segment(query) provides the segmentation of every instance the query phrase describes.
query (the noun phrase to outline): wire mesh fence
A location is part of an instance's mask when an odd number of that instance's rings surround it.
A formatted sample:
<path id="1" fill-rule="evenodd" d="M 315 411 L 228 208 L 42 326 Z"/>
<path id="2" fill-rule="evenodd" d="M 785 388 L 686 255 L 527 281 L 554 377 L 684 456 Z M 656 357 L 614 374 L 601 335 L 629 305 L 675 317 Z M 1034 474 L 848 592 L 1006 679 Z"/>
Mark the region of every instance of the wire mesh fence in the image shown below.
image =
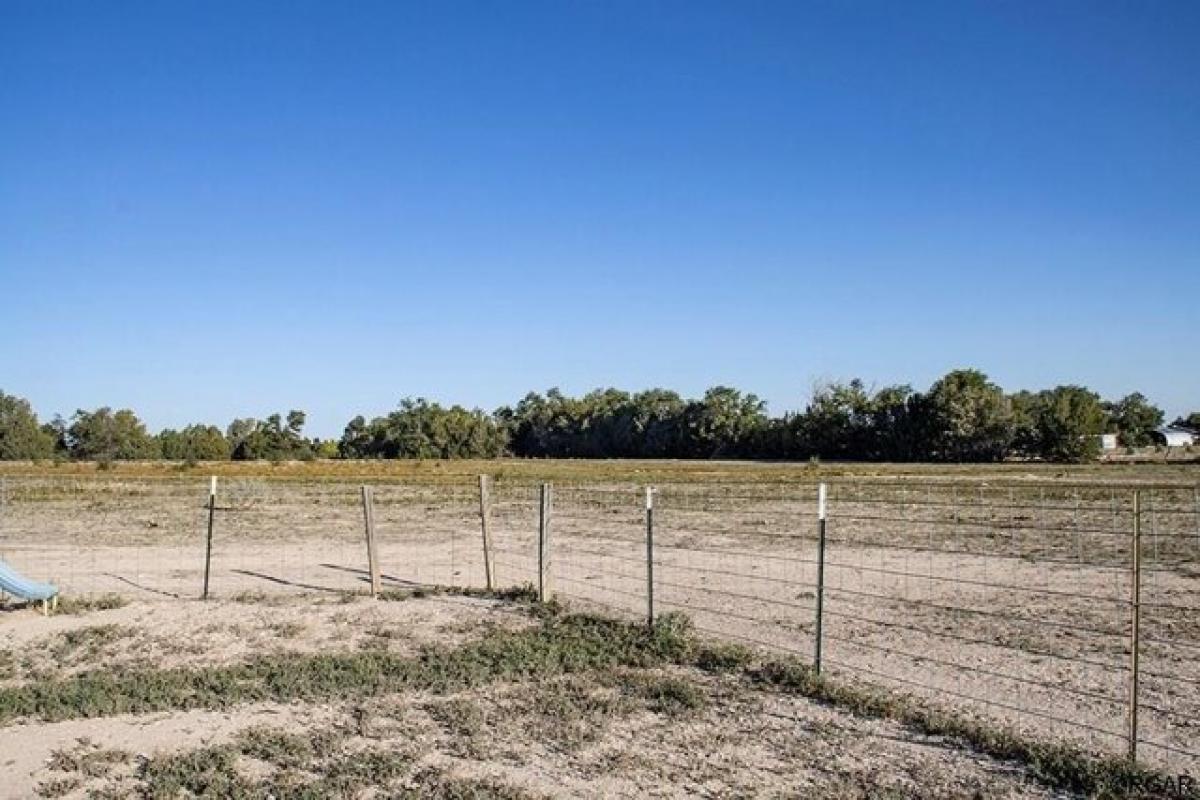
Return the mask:
<path id="1" fill-rule="evenodd" d="M 819 634 L 825 671 L 894 688 L 1030 734 L 1072 739 L 1101 752 L 1132 752 L 1147 763 L 1196 771 L 1200 764 L 1200 523 L 1194 486 L 1049 485 L 839 480 L 828 487 L 828 520 L 822 548 L 817 517 L 817 485 L 669 485 L 655 488 L 652 554 L 647 553 L 646 513 L 639 487 L 554 487 L 550 581 L 558 595 L 636 617 L 650 612 L 684 611 L 704 634 L 815 659 Z"/>
<path id="2" fill-rule="evenodd" d="M 204 583 L 210 482 L 192 479 L 86 479 L 0 478 L 0 556 L 30 577 L 55 583 L 65 594 L 84 595 L 137 591 L 177 597 L 199 597 Z M 365 556 L 364 515 L 360 485 L 347 482 L 306 482 L 253 479 L 221 479 L 215 499 L 210 588 L 215 597 L 246 591 L 361 591 L 369 585 Z M 467 586 L 482 581 L 478 535 L 468 538 L 469 529 L 478 530 L 478 499 L 471 487 L 386 484 L 374 487 L 377 541 L 385 587 L 437 584 Z"/>
<path id="3" fill-rule="evenodd" d="M 682 610 L 701 633 L 814 660 L 820 640 L 822 669 L 848 679 L 870 681 L 1030 733 L 1068 738 L 1100 751 L 1129 752 L 1156 766 L 1200 772 L 1200 487 L 919 480 L 837 480 L 829 484 L 824 540 L 818 526 L 818 484 L 674 484 L 655 487 L 650 512 L 644 487 L 633 485 L 540 485 L 499 480 L 480 484 L 374 484 L 372 504 L 376 555 L 383 589 L 434 585 L 484 587 L 531 584 L 549 594 L 632 618 Z M 183 477 L 157 480 L 16 478 L 0 479 L 0 557 L 31 577 L 54 582 L 66 593 L 135 592 L 178 597 L 199 596 L 205 570 L 208 482 Z M 210 590 L 218 597 L 245 591 L 366 591 L 370 587 L 362 487 L 349 481 L 221 480 L 215 501 Z"/>

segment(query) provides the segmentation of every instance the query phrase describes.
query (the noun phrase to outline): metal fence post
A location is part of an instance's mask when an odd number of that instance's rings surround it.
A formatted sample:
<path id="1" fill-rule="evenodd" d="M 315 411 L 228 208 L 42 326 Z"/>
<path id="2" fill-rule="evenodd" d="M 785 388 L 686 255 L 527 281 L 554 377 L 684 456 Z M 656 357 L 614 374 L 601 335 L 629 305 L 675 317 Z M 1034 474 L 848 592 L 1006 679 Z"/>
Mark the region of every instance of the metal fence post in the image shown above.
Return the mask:
<path id="1" fill-rule="evenodd" d="M 822 667 L 824 585 L 824 575 L 826 544 L 826 514 L 827 486 L 822 481 L 818 488 L 818 537 L 815 638 L 814 670 L 820 675 Z"/>
<path id="2" fill-rule="evenodd" d="M 552 488 L 550 483 L 541 483 L 540 495 L 538 543 L 538 601 L 543 603 L 547 600 L 550 589 L 549 572 L 549 553 L 550 517 L 552 498 Z"/>
<path id="3" fill-rule="evenodd" d="M 645 490 L 646 534 L 647 599 L 647 618 L 648 626 L 653 629 L 655 622 L 654 599 L 654 547 L 653 543 L 654 529 L 654 515 L 653 500 L 654 488 L 647 486 Z"/>
<path id="4" fill-rule="evenodd" d="M 1200 548 L 1200 484 L 1193 488 L 1193 514 L 1195 526 L 1196 539 L 1197 547 Z"/>
<path id="5" fill-rule="evenodd" d="M 1128 713 L 1128 754 L 1130 761 L 1137 761 L 1138 730 L 1140 650 L 1140 601 L 1141 579 L 1141 490 L 1135 490 L 1133 494 L 1133 519 L 1131 573 L 1131 597 L 1130 602 L 1131 624 L 1130 661 Z"/>
<path id="6" fill-rule="evenodd" d="M 217 476 L 210 476 L 210 489 L 208 503 L 208 514 L 205 565 L 202 599 L 207 600 L 209 596 L 210 573 L 215 511 L 215 501 L 217 489 Z"/>
<path id="7" fill-rule="evenodd" d="M 371 597 L 377 597 L 381 587 L 381 579 L 376 542 L 373 509 L 373 488 L 363 484 L 361 490 L 367 548 L 368 563 Z"/>
<path id="8" fill-rule="evenodd" d="M 490 524 L 490 499 L 489 476 L 480 474 L 479 479 L 479 498 L 483 552 L 486 588 L 489 592 L 494 589 L 494 556 L 491 539 Z"/>

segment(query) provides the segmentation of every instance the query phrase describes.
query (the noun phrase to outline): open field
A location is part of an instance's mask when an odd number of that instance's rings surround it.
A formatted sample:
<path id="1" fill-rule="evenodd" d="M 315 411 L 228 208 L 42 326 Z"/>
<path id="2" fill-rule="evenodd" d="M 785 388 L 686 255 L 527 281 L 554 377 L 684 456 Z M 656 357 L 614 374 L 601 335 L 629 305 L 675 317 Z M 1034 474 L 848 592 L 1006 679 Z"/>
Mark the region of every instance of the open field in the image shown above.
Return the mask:
<path id="1" fill-rule="evenodd" d="M 483 597 L 393 595 L 384 600 L 334 595 L 247 595 L 206 605 L 203 623 L 195 620 L 196 604 L 152 601 L 47 618 L 16 610 L 5 614 L 0 643 L 12 655 L 0 694 L 0 746 L 5 776 L 0 797 L 436 797 L 449 798 L 802 796 L 820 798 L 1018 798 L 1073 797 L 1129 775 L 1106 764 L 1043 765 L 1035 752 L 1022 759 L 997 759 L 931 719 L 852 693 L 839 695 L 783 662 L 760 661 L 744 650 L 706 646 L 668 618 L 653 637 L 640 627 Z"/>
<path id="2" fill-rule="evenodd" d="M 158 478 L 191 476 L 198 480 L 208 476 L 313 480 L 352 480 L 416 482 L 460 482 L 485 473 L 502 480 L 529 481 L 666 483 L 671 482 L 803 482 L 836 477 L 901 477 L 1006 479 L 1048 481 L 1052 480 L 1200 482 L 1200 462 L 1129 463 L 1123 460 L 1076 465 L 1032 463 L 961 464 L 715 461 L 711 460 L 621 460 L 585 459 L 403 460 L 325 460 L 274 462 L 234 461 L 204 462 L 191 465 L 168 461 L 114 462 L 105 470 L 93 462 L 0 462 L 0 476 L 47 477 L 135 477 Z"/>
<path id="3" fill-rule="evenodd" d="M 80 621 L 68 616 L 0 622 L 13 658 L 0 686 L 66 678 L 92 668 L 217 667 L 268 652 L 358 652 L 429 644 L 456 646 L 472 627 L 468 610 L 488 607 L 486 629 L 522 630 L 522 616 L 460 597 L 374 604 L 360 598 L 367 576 L 359 483 L 371 483 L 384 589 L 402 592 L 429 585 L 479 589 L 485 585 L 478 487 L 472 480 L 480 470 L 494 474 L 489 511 L 497 585 L 537 584 L 539 479 L 553 479 L 545 577 L 551 593 L 576 605 L 635 620 L 647 615 L 646 515 L 641 484 L 656 484 L 653 550 L 655 613 L 686 612 L 699 634 L 810 662 L 814 656 L 818 561 L 816 483 L 830 482 L 824 562 L 822 655 L 826 674 L 856 686 L 881 686 L 1033 740 L 1066 740 L 1098 756 L 1120 756 L 1127 748 L 1131 664 L 1134 491 L 1140 508 L 1138 756 L 1146 764 L 1169 771 L 1200 774 L 1200 506 L 1193 467 L 1000 468 L 874 467 L 880 474 L 838 474 L 825 466 L 616 462 L 502 462 L 486 464 L 353 465 L 366 471 L 314 473 L 315 465 L 228 465 L 218 493 L 211 582 L 221 621 L 194 618 L 204 572 L 207 472 L 139 465 L 92 473 L 70 465 L 11 471 L 0 483 L 0 556 L 37 578 L 54 578 L 70 596 L 126 595 L 134 605 L 85 615 L 116 627 L 72 643 L 53 638 Z M 815 761 L 795 754 L 797 771 L 739 750 L 725 775 L 681 794 L 729 794 L 766 780 L 753 764 L 784 777 L 763 790 L 802 786 Z M 667 742 L 659 728 L 621 728 L 645 735 L 667 750 L 644 754 L 658 770 L 609 776 L 618 795 L 673 782 L 663 763 L 692 775 L 684 741 L 707 741 L 713 730 Z M 809 718 L 808 701 L 771 696 L 726 714 L 722 699 L 704 713 L 736 717 L 749 740 L 789 736 L 779 718 Z M 544 743 L 499 758 L 533 764 L 550 786 L 504 774 L 531 793 L 576 785 L 561 770 L 602 773 Z M 864 763 L 878 749 L 890 775 L 921 749 L 896 751 L 850 725 L 865 743 L 858 751 L 840 739 L 830 746 Z M 987 797 L 1044 791 L 988 774 Z M 813 783 L 831 796 L 853 795 L 854 781 L 883 779 L 841 773 L 842 783 Z M 472 693 L 483 716 L 507 717 L 507 700 Z M 469 609 L 404 617 L 400 607 Z M 971 794 L 946 777 L 945 797 Z M 711 676 L 692 676 L 724 698 Z M 875 797 L 885 789 L 876 782 L 859 794 Z M 314 716 L 334 724 L 337 708 Z"/>

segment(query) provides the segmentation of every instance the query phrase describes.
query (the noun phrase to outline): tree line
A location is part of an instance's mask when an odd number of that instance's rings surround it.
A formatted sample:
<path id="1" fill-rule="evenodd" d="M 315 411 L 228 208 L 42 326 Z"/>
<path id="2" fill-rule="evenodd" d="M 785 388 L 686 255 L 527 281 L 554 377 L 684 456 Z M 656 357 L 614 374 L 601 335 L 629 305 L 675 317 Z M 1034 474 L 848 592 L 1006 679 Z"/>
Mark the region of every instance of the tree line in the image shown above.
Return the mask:
<path id="1" fill-rule="evenodd" d="M 68 458 L 103 462 L 159 458 L 183 461 L 244 460 L 543 457 L 575 458 L 810 459 L 873 461 L 992 462 L 1015 458 L 1077 463 L 1097 456 L 1102 433 L 1115 433 L 1124 447 L 1152 444 L 1151 432 L 1163 423 L 1164 413 L 1139 392 L 1110 402 L 1083 386 L 1066 385 L 1040 391 L 1007 393 L 976 369 L 953 370 L 920 393 L 907 384 L 870 389 L 862 381 L 834 382 L 818 387 L 803 411 L 771 417 L 759 396 L 728 387 L 715 387 L 690 400 L 664 388 L 632 393 L 608 387 L 573 398 L 555 389 L 526 395 L 519 403 L 490 412 L 406 398 L 395 411 L 370 419 L 356 415 L 338 441 L 304 437 L 304 411 L 235 420 L 224 429 L 202 423 L 152 434 L 132 410 L 104 407 L 41 423 L 27 400 L 0 392 L 0 460 Z M 1200 411 L 1174 423 L 1200 431 Z"/>

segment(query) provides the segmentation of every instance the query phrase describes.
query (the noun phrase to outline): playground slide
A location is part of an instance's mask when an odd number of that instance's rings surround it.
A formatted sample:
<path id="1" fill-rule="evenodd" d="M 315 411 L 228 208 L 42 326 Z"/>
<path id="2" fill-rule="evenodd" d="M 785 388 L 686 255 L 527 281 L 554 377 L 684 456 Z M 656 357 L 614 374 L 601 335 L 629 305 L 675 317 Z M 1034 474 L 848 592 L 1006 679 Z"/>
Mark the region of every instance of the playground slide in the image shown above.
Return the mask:
<path id="1" fill-rule="evenodd" d="M 7 562 L 0 560 L 0 591 L 28 601 L 47 601 L 55 597 L 58 593 L 58 589 L 50 584 L 40 583 L 27 579 L 15 571 Z"/>

